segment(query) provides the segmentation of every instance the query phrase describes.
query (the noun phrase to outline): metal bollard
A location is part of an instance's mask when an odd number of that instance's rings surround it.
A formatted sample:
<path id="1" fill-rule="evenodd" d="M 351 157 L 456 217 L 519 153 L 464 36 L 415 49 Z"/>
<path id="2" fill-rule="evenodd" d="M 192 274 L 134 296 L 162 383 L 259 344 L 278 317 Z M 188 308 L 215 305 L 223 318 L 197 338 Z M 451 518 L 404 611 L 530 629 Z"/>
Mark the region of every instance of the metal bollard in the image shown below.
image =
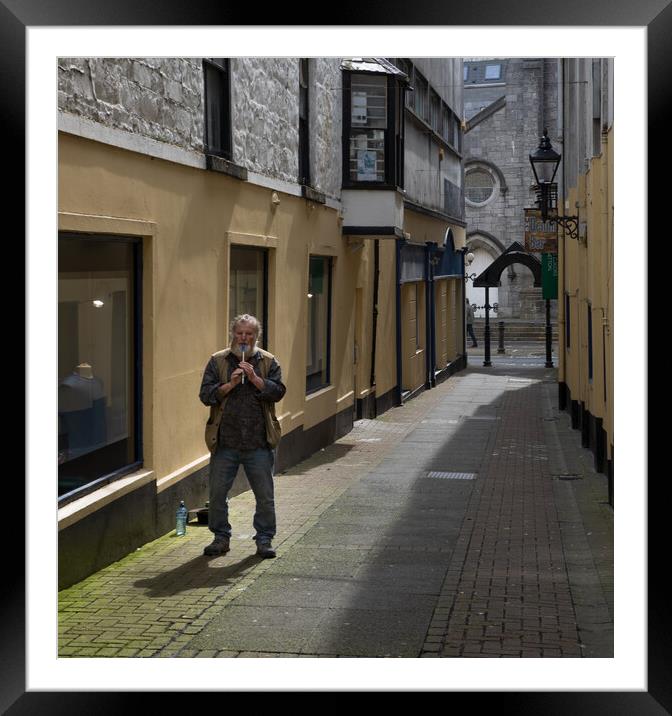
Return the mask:
<path id="1" fill-rule="evenodd" d="M 499 321 L 499 337 L 498 354 L 505 354 L 504 341 L 504 321 Z"/>

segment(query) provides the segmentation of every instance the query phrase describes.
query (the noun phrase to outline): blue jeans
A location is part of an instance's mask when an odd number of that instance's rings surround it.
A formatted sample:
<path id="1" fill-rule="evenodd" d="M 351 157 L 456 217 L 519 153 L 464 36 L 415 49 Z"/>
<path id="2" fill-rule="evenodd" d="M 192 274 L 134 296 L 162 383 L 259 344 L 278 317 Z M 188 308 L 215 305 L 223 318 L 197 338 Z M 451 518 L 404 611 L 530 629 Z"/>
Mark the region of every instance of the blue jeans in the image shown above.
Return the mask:
<path id="1" fill-rule="evenodd" d="M 256 500 L 256 509 L 253 521 L 253 526 L 256 532 L 254 539 L 259 542 L 268 542 L 275 536 L 276 530 L 273 477 L 274 455 L 273 450 L 261 448 L 247 451 L 236 450 L 224 447 L 216 449 L 210 463 L 208 526 L 216 537 L 231 537 L 231 526 L 228 519 L 228 494 L 236 476 L 239 467 L 242 463 Z"/>

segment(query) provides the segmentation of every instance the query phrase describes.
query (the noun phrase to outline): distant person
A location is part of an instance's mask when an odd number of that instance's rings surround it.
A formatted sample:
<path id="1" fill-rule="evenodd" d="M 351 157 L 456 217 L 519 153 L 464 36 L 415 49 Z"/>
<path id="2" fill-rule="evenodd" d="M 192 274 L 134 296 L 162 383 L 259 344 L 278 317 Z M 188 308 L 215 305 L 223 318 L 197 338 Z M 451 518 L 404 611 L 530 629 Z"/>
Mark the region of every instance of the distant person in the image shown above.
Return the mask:
<path id="1" fill-rule="evenodd" d="M 228 494 L 241 464 L 244 468 L 256 501 L 256 509 L 253 521 L 257 549 L 255 553 L 265 559 L 277 556 L 271 545 L 276 532 L 273 476 L 274 450 L 280 437 L 280 427 L 276 418 L 274 404 L 284 396 L 286 388 L 282 382 L 281 368 L 274 356 L 258 347 L 257 342 L 261 334 L 261 326 L 257 318 L 247 313 L 234 318 L 230 328 L 231 347 L 213 354 L 205 369 L 199 396 L 202 403 L 211 407 L 211 415 L 206 428 L 206 441 L 212 453 L 210 465 L 208 525 L 215 538 L 204 550 L 206 556 L 220 555 L 229 551 L 232 530 L 228 517 Z"/>
<path id="2" fill-rule="evenodd" d="M 472 341 L 472 347 L 477 347 L 477 343 L 475 335 L 473 326 L 474 320 L 474 308 L 472 304 L 470 304 L 469 299 L 465 297 L 466 305 L 466 318 L 467 332 Z"/>

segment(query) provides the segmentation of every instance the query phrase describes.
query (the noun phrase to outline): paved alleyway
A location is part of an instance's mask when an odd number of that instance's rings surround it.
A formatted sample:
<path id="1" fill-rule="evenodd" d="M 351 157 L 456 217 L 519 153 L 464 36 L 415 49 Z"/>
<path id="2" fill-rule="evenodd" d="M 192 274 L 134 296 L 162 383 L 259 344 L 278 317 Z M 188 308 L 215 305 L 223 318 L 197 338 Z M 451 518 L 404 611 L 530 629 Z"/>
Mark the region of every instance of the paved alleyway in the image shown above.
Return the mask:
<path id="1" fill-rule="evenodd" d="M 482 357 L 473 355 L 468 369 L 375 420 L 363 420 L 343 439 L 276 477 L 279 532 L 274 543 L 279 557 L 266 561 L 255 558 L 251 529 L 253 499 L 249 492 L 231 499 L 232 549 L 227 555 L 210 559 L 201 554 L 211 535 L 205 526 L 191 523 L 185 538 L 167 535 L 59 594 L 59 656 L 215 657 L 613 657 L 613 513 L 607 502 L 607 480 L 592 469 L 592 454 L 580 446 L 580 434 L 569 427 L 569 417 L 557 409 L 556 370 L 544 368 L 543 356 L 493 356 L 493 368 L 482 368 Z"/>

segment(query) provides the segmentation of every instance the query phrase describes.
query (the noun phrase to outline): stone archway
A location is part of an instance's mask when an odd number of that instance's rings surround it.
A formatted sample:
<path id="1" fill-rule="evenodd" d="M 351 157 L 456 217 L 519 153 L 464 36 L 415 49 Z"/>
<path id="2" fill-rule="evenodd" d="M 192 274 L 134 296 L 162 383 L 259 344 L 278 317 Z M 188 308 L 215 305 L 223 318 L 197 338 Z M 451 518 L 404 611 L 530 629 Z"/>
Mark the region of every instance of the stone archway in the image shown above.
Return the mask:
<path id="1" fill-rule="evenodd" d="M 514 264 L 521 264 L 527 267 L 532 273 L 535 288 L 542 288 L 541 269 L 541 262 L 534 256 L 526 251 L 523 246 L 515 241 L 507 250 L 487 267 L 481 274 L 474 278 L 473 285 L 485 289 L 485 302 L 486 306 L 485 317 L 485 355 L 484 366 L 491 366 L 490 355 L 490 302 L 489 293 L 491 289 L 501 286 L 501 275 L 506 268 Z M 547 367 L 552 367 L 551 350 L 550 300 L 546 300 L 546 315 L 547 319 L 546 334 L 546 349 L 547 356 L 546 363 Z"/>
<path id="2" fill-rule="evenodd" d="M 501 319 L 519 319 L 535 321 L 542 317 L 544 309 L 534 285 L 534 277 L 526 266 L 514 263 L 506 265 L 506 272 L 498 286 L 490 290 L 490 305 L 498 304 L 497 317 Z M 497 237 L 485 231 L 477 229 L 467 233 L 467 250 L 473 252 L 475 257 L 474 267 L 477 274 L 484 270 L 486 266 L 509 250 Z M 482 292 L 475 291 L 469 281 L 467 296 L 472 300 L 472 293 L 477 306 L 483 303 Z M 483 317 L 482 311 L 476 316 Z M 490 257 L 487 264 L 484 259 Z M 475 272 L 469 269 L 470 274 Z"/>
<path id="3" fill-rule="evenodd" d="M 506 250 L 504 244 L 493 235 L 485 231 L 475 230 L 467 234 L 466 251 L 474 254 L 474 260 L 470 266 L 465 269 L 469 276 L 478 275 L 483 271 Z M 484 294 L 482 290 L 473 286 L 473 281 L 467 281 L 465 286 L 466 296 L 475 307 L 480 307 L 484 305 Z M 490 305 L 499 304 L 500 298 L 498 288 L 493 288 L 490 292 Z M 486 315 L 484 308 L 476 308 L 475 313 L 476 318 L 482 318 Z"/>

